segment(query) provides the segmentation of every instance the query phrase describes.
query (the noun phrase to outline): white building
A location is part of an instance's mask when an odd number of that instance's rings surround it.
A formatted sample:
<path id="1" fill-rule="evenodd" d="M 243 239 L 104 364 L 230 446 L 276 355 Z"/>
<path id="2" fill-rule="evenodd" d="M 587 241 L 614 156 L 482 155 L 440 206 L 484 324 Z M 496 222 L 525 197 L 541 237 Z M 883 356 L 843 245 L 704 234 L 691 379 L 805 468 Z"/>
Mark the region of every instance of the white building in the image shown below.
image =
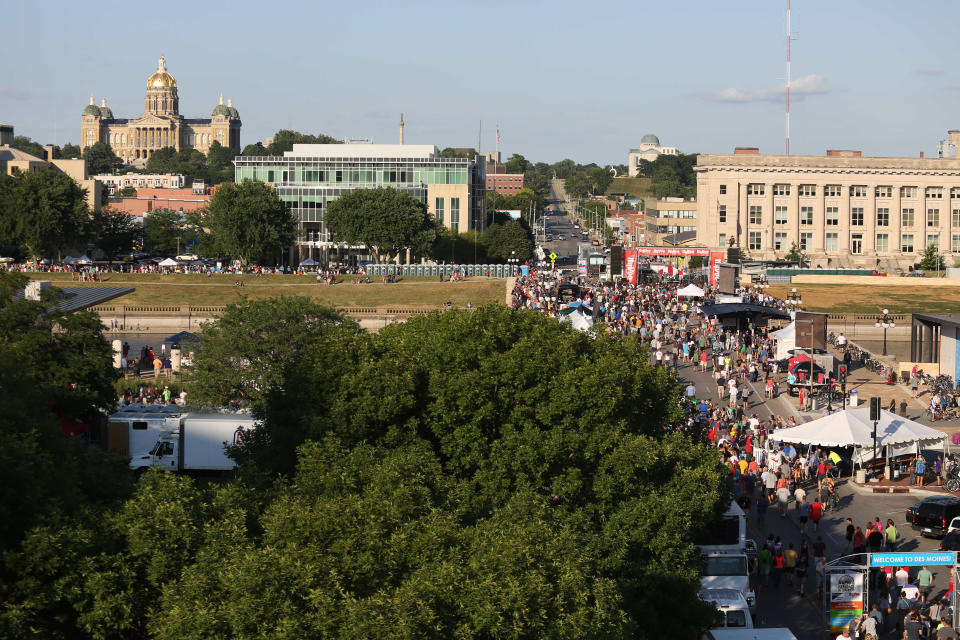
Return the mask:
<path id="1" fill-rule="evenodd" d="M 641 144 L 638 148 L 630 149 L 628 157 L 628 173 L 629 177 L 636 177 L 638 173 L 640 160 L 654 161 L 660 155 L 676 155 L 679 153 L 677 147 L 667 147 L 661 146 L 658 137 L 653 134 L 645 134 L 641 140 Z"/>
<path id="2" fill-rule="evenodd" d="M 184 188 L 186 181 L 182 174 L 150 174 L 129 173 L 122 175 L 103 174 L 94 176 L 95 180 L 102 182 L 108 190 L 109 195 L 113 196 L 125 187 L 144 188 Z"/>

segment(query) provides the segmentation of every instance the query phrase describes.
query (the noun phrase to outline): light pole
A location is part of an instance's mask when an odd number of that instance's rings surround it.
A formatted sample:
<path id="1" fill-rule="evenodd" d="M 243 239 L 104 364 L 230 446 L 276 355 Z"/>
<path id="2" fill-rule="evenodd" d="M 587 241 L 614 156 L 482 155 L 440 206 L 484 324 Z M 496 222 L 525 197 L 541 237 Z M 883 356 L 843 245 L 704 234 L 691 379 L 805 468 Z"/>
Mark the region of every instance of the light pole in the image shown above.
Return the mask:
<path id="1" fill-rule="evenodd" d="M 513 274 L 516 275 L 517 267 L 519 260 L 516 256 L 515 250 L 511 250 L 511 257 L 506 261 L 511 265 Z"/>
<path id="2" fill-rule="evenodd" d="M 878 317 L 875 326 L 883 329 L 883 346 L 882 355 L 887 357 L 887 330 L 890 329 L 895 328 L 895 323 L 893 319 L 889 314 L 888 309 L 883 309 L 882 316 Z"/>

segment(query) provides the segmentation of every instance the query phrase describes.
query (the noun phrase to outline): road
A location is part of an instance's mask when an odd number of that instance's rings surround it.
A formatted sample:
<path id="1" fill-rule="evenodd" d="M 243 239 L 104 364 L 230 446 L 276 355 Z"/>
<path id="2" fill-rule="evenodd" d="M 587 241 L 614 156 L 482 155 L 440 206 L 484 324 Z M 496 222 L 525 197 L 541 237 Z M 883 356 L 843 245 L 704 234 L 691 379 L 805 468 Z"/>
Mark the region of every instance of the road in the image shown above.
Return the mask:
<path id="1" fill-rule="evenodd" d="M 548 208 L 544 220 L 547 234 L 551 239 L 541 242 L 546 254 L 556 253 L 558 257 L 557 266 L 560 267 L 576 269 L 579 242 L 589 242 L 590 238 L 584 234 L 582 229 L 575 227 L 571 213 L 566 203 L 566 199 L 561 180 L 551 180 L 551 194 L 547 201 Z M 565 260 L 561 258 L 572 256 L 572 259 Z"/>
<path id="2" fill-rule="evenodd" d="M 845 535 L 846 517 L 852 518 L 856 526 L 863 526 L 878 516 L 883 523 L 889 518 L 893 519 L 904 539 L 897 551 L 933 551 L 939 548 L 938 540 L 918 537 L 905 522 L 906 508 L 926 496 L 925 492 L 906 494 L 874 494 L 844 481 L 839 488 L 840 503 L 838 511 L 828 511 L 821 521 L 819 534 L 827 545 L 828 558 L 832 560 L 846 553 Z M 799 594 L 797 588 L 783 584 L 778 588 L 758 586 L 758 626 L 788 626 L 800 640 L 822 640 L 825 636 L 825 623 L 820 602 L 816 598 L 815 570 L 811 565 L 804 597 Z M 759 523 L 754 506 L 749 513 L 748 533 L 761 545 L 768 535 L 780 536 L 785 546 L 792 542 L 798 549 L 802 540 L 795 505 L 791 502 L 788 518 L 779 518 L 774 509 L 768 511 L 764 524 Z M 789 416 L 793 410 L 785 395 L 769 401 L 765 399 L 761 382 L 749 383 L 745 384 L 750 390 L 748 413 L 763 419 L 775 414 Z M 677 374 L 685 381 L 693 381 L 697 389 L 697 397 L 717 401 L 716 388 L 709 373 L 700 373 L 694 365 L 681 365 Z M 936 577 L 934 594 L 945 592 L 949 578 L 945 568 L 930 567 Z M 816 535 L 808 529 L 807 535 L 810 545 L 816 540 Z M 812 493 L 817 489 L 814 481 L 807 489 Z"/>

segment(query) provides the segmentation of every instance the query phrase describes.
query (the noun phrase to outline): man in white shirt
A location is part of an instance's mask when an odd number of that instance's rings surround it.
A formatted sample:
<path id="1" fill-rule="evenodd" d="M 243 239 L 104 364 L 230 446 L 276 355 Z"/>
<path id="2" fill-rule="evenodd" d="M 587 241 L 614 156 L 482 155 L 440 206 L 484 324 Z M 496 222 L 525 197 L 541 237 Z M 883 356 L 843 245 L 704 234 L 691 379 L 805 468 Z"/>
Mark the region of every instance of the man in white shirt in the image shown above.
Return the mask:
<path id="1" fill-rule="evenodd" d="M 895 578 L 896 576 L 897 585 L 902 589 L 909 581 L 909 575 L 908 571 L 905 567 L 901 567 L 896 571 Z"/>

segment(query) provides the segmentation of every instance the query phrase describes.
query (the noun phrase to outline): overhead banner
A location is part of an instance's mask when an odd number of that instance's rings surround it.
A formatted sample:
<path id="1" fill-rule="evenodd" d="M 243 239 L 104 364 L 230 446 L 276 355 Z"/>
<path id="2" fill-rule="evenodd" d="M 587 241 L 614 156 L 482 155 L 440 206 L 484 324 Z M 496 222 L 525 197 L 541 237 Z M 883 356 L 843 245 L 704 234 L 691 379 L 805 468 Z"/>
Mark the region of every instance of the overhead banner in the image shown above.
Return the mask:
<path id="1" fill-rule="evenodd" d="M 635 250 L 624 250 L 623 255 L 624 264 L 623 271 L 623 276 L 631 284 L 637 284 L 638 270 L 638 252 Z"/>
<path id="2" fill-rule="evenodd" d="M 725 255 L 722 251 L 718 252 L 711 251 L 709 256 L 710 260 L 710 284 L 713 286 L 718 286 L 719 282 L 720 264 L 724 261 Z"/>
<path id="3" fill-rule="evenodd" d="M 842 632 L 855 619 L 859 619 L 864 613 L 863 573 L 859 572 L 841 573 L 830 573 L 830 624 L 831 632 Z"/>
<path id="4" fill-rule="evenodd" d="M 954 565 L 956 561 L 956 552 L 949 551 L 947 552 L 916 552 L 912 553 L 906 552 L 876 553 L 870 554 L 870 567 L 905 566 L 942 565 Z"/>

